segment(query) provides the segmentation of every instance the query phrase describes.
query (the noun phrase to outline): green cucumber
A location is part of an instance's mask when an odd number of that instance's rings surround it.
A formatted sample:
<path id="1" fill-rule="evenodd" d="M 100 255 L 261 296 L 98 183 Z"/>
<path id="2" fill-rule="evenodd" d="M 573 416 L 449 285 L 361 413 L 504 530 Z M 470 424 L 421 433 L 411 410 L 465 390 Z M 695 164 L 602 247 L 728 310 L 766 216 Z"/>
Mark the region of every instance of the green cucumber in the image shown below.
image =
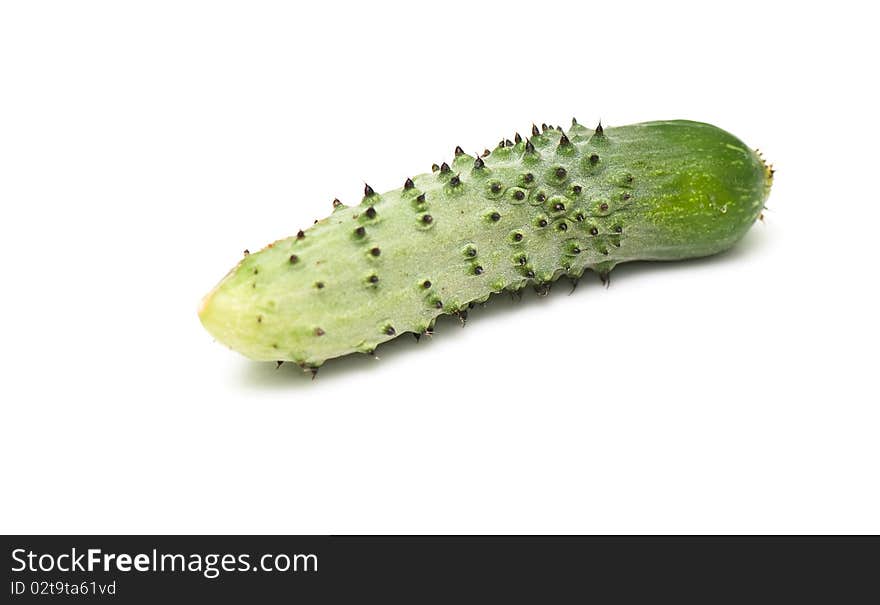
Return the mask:
<path id="1" fill-rule="evenodd" d="M 495 293 L 518 290 L 530 284 L 542 289 L 562 276 L 578 279 L 588 267 L 605 278 L 616 264 L 637 260 L 675 260 L 711 255 L 731 248 L 760 216 L 771 185 L 772 171 L 755 152 L 729 133 L 710 125 L 688 121 L 658 121 L 613 128 L 588 129 L 573 121 L 571 128 L 533 127 L 531 136 L 501 141 L 495 149 L 474 157 L 456 147 L 454 160 L 407 180 L 403 187 L 380 195 L 367 186 L 361 204 L 349 208 L 335 201 L 332 214 L 311 227 L 243 258 L 203 300 L 199 313 L 203 325 L 219 341 L 254 360 L 291 361 L 314 370 L 326 360 L 354 352 L 371 353 L 380 344 L 408 331 L 419 335 L 431 331 L 438 315 L 461 313 Z"/>

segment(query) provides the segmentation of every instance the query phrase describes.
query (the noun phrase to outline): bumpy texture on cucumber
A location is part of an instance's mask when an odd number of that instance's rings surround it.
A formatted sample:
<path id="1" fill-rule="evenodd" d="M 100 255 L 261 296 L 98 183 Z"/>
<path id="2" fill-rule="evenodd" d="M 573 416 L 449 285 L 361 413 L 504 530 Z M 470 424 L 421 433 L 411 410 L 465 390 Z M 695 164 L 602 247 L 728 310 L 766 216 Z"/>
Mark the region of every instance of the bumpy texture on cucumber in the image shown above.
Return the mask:
<path id="1" fill-rule="evenodd" d="M 587 129 L 574 121 L 567 133 L 557 127 L 533 128 L 530 136 L 501 141 L 495 149 L 474 157 L 456 148 L 453 161 L 407 180 L 401 188 L 380 195 L 367 186 L 360 206 L 347 207 L 335 201 L 332 214 L 304 231 L 246 256 L 205 298 L 200 309 L 201 322 L 216 339 L 254 360 L 294 361 L 305 368 L 316 368 L 328 359 L 355 352 L 371 353 L 379 344 L 406 332 L 430 333 L 438 315 L 464 313 L 470 303 L 485 301 L 492 293 L 518 290 L 530 284 L 543 288 L 563 275 L 578 279 L 588 267 L 605 278 L 617 263 L 635 260 L 675 260 L 715 254 L 729 248 L 743 236 L 763 210 L 773 173 L 757 154 L 731 134 L 707 124 L 687 121 L 659 121 L 614 128 Z"/>

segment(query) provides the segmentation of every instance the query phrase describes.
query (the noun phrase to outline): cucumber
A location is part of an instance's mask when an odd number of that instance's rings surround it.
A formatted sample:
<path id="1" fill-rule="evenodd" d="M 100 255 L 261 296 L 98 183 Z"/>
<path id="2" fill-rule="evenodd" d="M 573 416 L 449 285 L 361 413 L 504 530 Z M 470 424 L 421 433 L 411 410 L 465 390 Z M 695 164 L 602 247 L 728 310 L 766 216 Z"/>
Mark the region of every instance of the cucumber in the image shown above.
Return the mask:
<path id="1" fill-rule="evenodd" d="M 348 207 L 335 200 L 332 214 L 307 229 L 244 257 L 203 300 L 199 312 L 203 326 L 219 341 L 250 358 L 258 360 L 292 361 L 307 369 L 316 369 L 328 359 L 356 352 L 372 353 L 379 344 L 405 333 L 430 334 L 438 315 L 459 313 L 501 291 L 517 291 L 531 284 L 541 291 L 563 275 L 577 280 L 588 267 L 605 279 L 618 263 L 639 260 L 669 261 L 712 255 L 732 247 L 761 215 L 774 173 L 758 154 L 729 133 L 708 124 L 689 121 L 656 121 L 614 128 L 586 128 L 573 120 L 570 129 L 533 126 L 530 138 L 517 135 L 474 157 L 457 147 L 451 162 L 433 166 L 432 172 L 408 178 L 401 188 L 380 194 L 367 185 L 360 205 Z"/>

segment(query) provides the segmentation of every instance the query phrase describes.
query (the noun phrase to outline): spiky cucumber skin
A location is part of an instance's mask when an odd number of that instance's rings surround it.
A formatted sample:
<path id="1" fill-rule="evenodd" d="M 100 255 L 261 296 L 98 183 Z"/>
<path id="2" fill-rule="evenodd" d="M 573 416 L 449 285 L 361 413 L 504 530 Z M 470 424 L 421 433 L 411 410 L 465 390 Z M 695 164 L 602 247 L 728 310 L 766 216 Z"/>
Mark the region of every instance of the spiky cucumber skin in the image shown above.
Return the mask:
<path id="1" fill-rule="evenodd" d="M 303 232 L 248 255 L 205 297 L 200 312 L 201 322 L 216 339 L 252 359 L 291 361 L 315 369 L 328 359 L 355 352 L 372 352 L 379 344 L 406 332 L 422 333 L 431 330 L 438 315 L 456 313 L 499 292 L 552 282 L 564 275 L 578 278 L 588 267 L 605 276 L 618 263 L 636 260 L 674 260 L 711 255 L 727 249 L 743 236 L 762 211 L 773 174 L 756 153 L 732 135 L 709 124 L 686 121 L 663 121 L 592 130 L 574 123 L 567 132 L 549 127 L 515 143 L 505 140 L 489 154 L 476 158 L 457 150 L 452 164 L 415 177 L 403 187 L 380 195 L 368 189 L 358 207 L 336 206 L 332 214 Z"/>

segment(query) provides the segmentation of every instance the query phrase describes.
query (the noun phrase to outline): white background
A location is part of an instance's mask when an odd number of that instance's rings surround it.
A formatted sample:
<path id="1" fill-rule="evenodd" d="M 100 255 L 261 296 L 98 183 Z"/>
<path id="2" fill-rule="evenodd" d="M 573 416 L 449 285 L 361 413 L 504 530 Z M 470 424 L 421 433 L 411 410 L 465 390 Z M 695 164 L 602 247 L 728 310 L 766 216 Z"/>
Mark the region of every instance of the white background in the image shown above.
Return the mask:
<path id="1" fill-rule="evenodd" d="M 880 216 L 877 176 L 877 25 L 857 3 L 778 4 L 503 2 L 436 3 L 8 2 L 0 8 L 0 248 L 2 255 L 2 384 L 0 532 L 686 532 L 880 532 L 877 245 Z M 332 198 L 357 202 L 365 180 L 381 192 L 451 156 L 454 145 L 477 151 L 538 122 L 567 123 L 573 115 L 587 125 L 679 118 L 713 122 L 763 151 L 778 171 L 766 216 L 732 252 L 717 258 L 675 264 L 622 266 L 608 289 L 587 278 L 572 297 L 562 283 L 544 300 L 529 292 L 518 305 L 502 297 L 473 312 L 466 330 L 442 320 L 433 339 L 418 344 L 408 335 L 379 349 L 379 360 L 362 356 L 329 362 L 313 383 L 295 367 L 250 362 L 212 341 L 196 319 L 199 300 L 240 257 L 329 213 Z"/>

